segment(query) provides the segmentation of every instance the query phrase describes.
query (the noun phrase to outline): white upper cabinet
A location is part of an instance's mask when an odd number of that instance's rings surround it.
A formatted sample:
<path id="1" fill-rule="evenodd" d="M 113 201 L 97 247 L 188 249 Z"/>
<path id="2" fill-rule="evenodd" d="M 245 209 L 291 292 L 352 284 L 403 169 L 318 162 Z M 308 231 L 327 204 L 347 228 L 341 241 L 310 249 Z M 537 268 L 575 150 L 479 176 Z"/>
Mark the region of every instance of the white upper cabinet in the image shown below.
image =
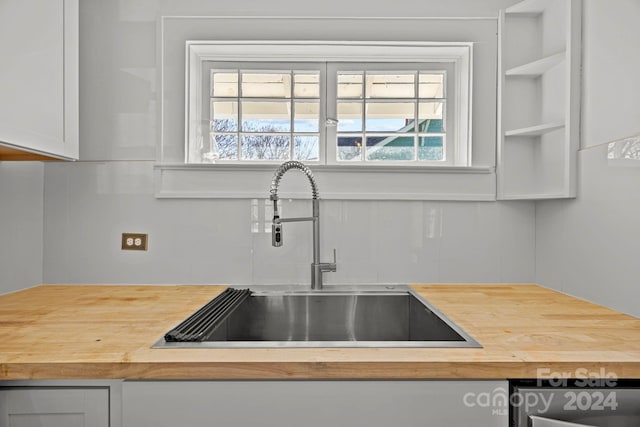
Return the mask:
<path id="1" fill-rule="evenodd" d="M 78 159 L 78 20 L 78 0 L 1 0 L 0 8 L 0 160 L 38 158 L 38 156 L 67 159 Z"/>
<path id="2" fill-rule="evenodd" d="M 501 200 L 570 198 L 576 196 L 576 159 L 579 146 L 580 90 L 581 0 L 525 0 L 508 8 L 501 13 L 499 44 L 499 74 L 498 157 L 497 171 L 498 177 L 497 197 Z"/>

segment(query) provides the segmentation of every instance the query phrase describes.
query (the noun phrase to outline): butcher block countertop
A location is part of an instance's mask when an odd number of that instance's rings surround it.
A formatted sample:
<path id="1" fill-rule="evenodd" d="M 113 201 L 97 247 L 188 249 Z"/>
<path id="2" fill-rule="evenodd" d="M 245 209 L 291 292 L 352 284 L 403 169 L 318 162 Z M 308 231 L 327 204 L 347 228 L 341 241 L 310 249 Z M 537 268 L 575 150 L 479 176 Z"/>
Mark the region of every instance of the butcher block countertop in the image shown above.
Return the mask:
<path id="1" fill-rule="evenodd" d="M 151 349 L 152 345 L 167 331 L 226 288 L 222 286 L 166 286 L 44 285 L 0 296 L 0 380 L 42 379 L 483 379 L 536 378 L 541 372 L 598 375 L 614 373 L 618 378 L 640 378 L 640 319 L 535 285 L 467 285 L 412 285 L 415 290 L 482 344 L 483 348 L 326 348 L 246 349 Z"/>

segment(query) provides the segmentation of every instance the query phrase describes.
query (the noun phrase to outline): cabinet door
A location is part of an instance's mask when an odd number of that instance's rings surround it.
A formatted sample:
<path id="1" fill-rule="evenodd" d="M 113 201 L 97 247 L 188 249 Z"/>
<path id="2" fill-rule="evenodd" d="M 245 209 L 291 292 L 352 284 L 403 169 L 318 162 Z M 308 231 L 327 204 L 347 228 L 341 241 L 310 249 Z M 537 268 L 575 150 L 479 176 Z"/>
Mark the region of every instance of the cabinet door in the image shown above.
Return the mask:
<path id="1" fill-rule="evenodd" d="M 59 158 L 78 159 L 78 0 L 2 0 L 0 4 L 0 111 L 0 144 L 6 147 Z"/>
<path id="2" fill-rule="evenodd" d="M 184 427 L 218 426 L 227 427 L 267 426 L 272 427 L 455 427 L 459 426 L 504 427 L 508 426 L 507 383 L 500 381 L 343 381 L 125 381 L 123 385 L 123 426 Z"/>
<path id="3" fill-rule="evenodd" d="M 22 387 L 0 389 L 0 425 L 8 427 L 109 427 L 109 392 L 107 388 L 44 388 Z"/>

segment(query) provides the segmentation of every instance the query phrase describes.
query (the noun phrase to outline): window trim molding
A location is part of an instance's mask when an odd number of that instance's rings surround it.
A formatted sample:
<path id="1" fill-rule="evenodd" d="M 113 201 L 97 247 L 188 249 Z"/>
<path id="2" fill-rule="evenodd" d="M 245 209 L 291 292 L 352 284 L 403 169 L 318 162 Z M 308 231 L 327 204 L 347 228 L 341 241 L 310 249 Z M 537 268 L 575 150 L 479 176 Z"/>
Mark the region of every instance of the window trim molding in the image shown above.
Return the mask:
<path id="1" fill-rule="evenodd" d="M 306 40 L 354 40 L 362 44 L 382 37 L 394 44 L 410 45 L 427 43 L 460 45 L 469 42 L 473 45 L 473 149 L 472 166 L 461 169 L 439 166 L 425 166 L 417 170 L 410 167 L 397 168 L 393 164 L 382 170 L 386 165 L 369 166 L 371 173 L 360 169 L 356 175 L 341 165 L 341 170 L 328 173 L 310 166 L 322 182 L 322 198 L 349 199 L 349 193 L 366 200 L 424 200 L 495 201 L 496 187 L 496 103 L 498 46 L 497 32 L 498 22 L 497 17 L 385 17 L 215 16 L 172 16 L 162 16 L 158 30 L 157 77 L 160 82 L 160 90 L 157 96 L 157 144 L 154 180 L 155 196 L 160 198 L 247 198 L 251 196 L 264 197 L 264 181 L 270 182 L 275 165 L 234 165 L 234 170 L 215 165 L 199 165 L 197 170 L 185 163 L 185 45 L 188 40 Z M 284 184 L 293 183 L 307 183 L 294 178 L 285 180 Z M 382 36 L 378 29 L 381 25 L 386 29 Z M 304 188 L 302 197 L 306 199 L 308 195 Z M 232 182 L 233 188 L 223 185 Z"/>
<path id="2" fill-rule="evenodd" d="M 455 72 L 447 78 L 453 80 L 455 117 L 454 158 L 446 164 L 454 166 L 471 166 L 471 126 L 473 42 L 397 42 L 375 41 L 294 41 L 278 40 L 272 41 L 246 40 L 187 40 L 185 52 L 185 164 L 187 164 L 192 150 L 198 146 L 198 139 L 203 138 L 201 130 L 203 91 L 203 64 L 209 61 L 250 62 L 345 62 L 349 63 L 360 62 L 389 63 L 398 62 L 429 63 L 440 62 L 453 64 Z M 328 148 L 325 130 L 325 140 L 321 142 L 321 161 L 326 161 Z M 431 162 L 423 165 L 412 162 L 411 166 L 423 168 L 436 167 Z M 370 162 L 361 167 L 374 167 Z"/>
<path id="3" fill-rule="evenodd" d="M 320 198 L 327 200 L 424 200 L 451 201 L 495 201 L 495 192 L 491 191 L 495 186 L 495 167 L 450 166 L 432 167 L 381 166 L 377 165 L 367 167 L 357 166 L 315 165 L 311 167 L 321 189 Z M 268 185 L 271 181 L 275 167 L 271 164 L 218 164 L 212 168 L 210 164 L 165 164 L 154 166 L 155 198 L 205 199 L 209 198 L 228 199 L 268 198 Z M 304 180 L 287 179 L 280 192 L 281 198 L 302 199 L 309 199 L 308 183 Z M 364 191 L 358 183 L 366 180 L 384 180 L 388 185 Z M 459 191 L 461 182 L 467 183 L 466 192 Z M 410 176 L 411 188 L 405 184 Z M 234 179 L 229 180 L 230 174 L 234 174 Z M 404 191 L 397 191 L 400 186 Z"/>

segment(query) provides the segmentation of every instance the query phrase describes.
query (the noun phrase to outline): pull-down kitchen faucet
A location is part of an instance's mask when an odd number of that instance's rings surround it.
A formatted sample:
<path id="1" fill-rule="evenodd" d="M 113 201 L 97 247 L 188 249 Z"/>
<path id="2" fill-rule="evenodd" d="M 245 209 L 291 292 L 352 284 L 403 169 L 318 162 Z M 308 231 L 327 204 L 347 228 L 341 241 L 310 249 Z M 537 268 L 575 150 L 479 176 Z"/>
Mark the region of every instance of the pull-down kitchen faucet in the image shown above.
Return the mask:
<path id="1" fill-rule="evenodd" d="M 313 261 L 311 265 L 311 289 L 316 290 L 322 289 L 324 272 L 335 272 L 337 268 L 336 265 L 336 253 L 334 248 L 334 263 L 320 263 L 320 239 L 319 198 L 317 185 L 314 177 L 310 169 L 302 163 L 297 161 L 287 161 L 280 165 L 275 172 L 271 183 L 270 198 L 273 202 L 273 209 L 274 213 L 272 227 L 272 246 L 279 247 L 283 245 L 283 223 L 288 222 L 309 221 L 313 221 Z M 278 188 L 280 181 L 285 173 L 291 169 L 298 169 L 304 173 L 310 181 L 312 193 L 312 217 L 286 218 L 280 218 L 278 207 Z"/>

